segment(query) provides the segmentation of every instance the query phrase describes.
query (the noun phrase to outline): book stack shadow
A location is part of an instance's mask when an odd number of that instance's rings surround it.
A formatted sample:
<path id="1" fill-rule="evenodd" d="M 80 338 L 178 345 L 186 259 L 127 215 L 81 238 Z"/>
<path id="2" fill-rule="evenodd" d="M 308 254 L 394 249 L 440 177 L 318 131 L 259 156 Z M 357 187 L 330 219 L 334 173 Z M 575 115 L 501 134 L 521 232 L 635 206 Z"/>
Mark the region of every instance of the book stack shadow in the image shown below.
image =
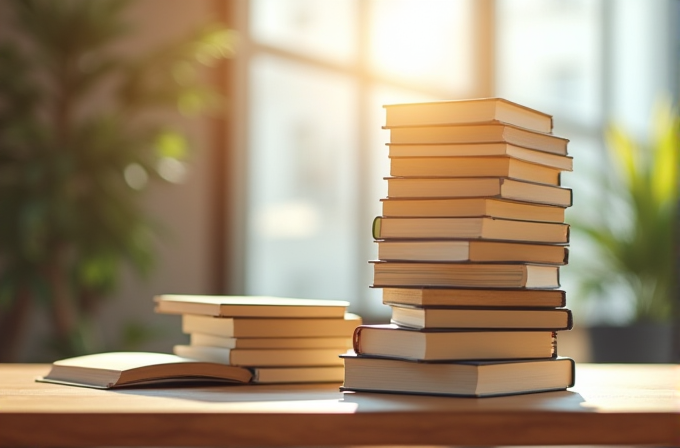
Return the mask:
<path id="1" fill-rule="evenodd" d="M 345 355 L 345 378 L 342 390 L 483 397 L 560 390 L 574 385 L 574 361 L 557 355 L 557 332 L 572 328 L 572 316 L 559 282 L 559 268 L 568 262 L 569 226 L 564 222 L 565 210 L 572 202 L 571 190 L 561 186 L 561 172 L 572 170 L 572 158 L 567 155 L 567 140 L 552 134 L 552 116 L 502 99 L 475 100 L 385 105 L 390 165 L 386 198 L 382 199 L 382 213 L 372 224 L 379 259 L 372 262 L 374 271 L 373 287 L 382 289 L 383 303 L 391 308 L 391 325 L 365 325 L 357 327 L 354 334 L 354 355 Z"/>
<path id="2" fill-rule="evenodd" d="M 343 378 L 343 365 L 339 356 L 352 347 L 352 331 L 361 323 L 361 317 L 346 312 L 349 303 L 344 301 L 267 297 L 162 295 L 155 298 L 157 313 L 182 314 L 182 331 L 190 336 L 190 344 L 174 346 L 175 355 L 198 361 L 225 364 L 247 368 L 252 372 L 252 383 L 267 383 L 341 382 Z"/>

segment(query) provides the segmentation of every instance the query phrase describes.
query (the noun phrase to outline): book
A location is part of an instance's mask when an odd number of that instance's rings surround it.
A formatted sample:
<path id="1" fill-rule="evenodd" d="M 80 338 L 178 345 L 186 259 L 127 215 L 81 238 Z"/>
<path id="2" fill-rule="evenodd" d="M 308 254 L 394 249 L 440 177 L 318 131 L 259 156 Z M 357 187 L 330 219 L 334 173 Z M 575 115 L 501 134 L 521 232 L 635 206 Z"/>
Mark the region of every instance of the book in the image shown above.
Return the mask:
<path id="1" fill-rule="evenodd" d="M 472 361 L 449 363 L 432 363 L 345 355 L 345 379 L 341 391 L 359 391 L 473 397 L 488 397 L 563 390 L 574 385 L 575 377 L 575 363 L 569 358 L 563 358 L 536 360 Z"/>
<path id="2" fill-rule="evenodd" d="M 401 326 L 422 329 L 426 328 L 455 329 L 509 329 L 532 330 L 570 330 L 573 325 L 572 312 L 567 309 L 483 309 L 467 308 L 447 309 L 414 307 L 395 305 L 391 305 L 392 311 L 391 323 Z"/>
<path id="3" fill-rule="evenodd" d="M 482 216 L 518 220 L 562 223 L 565 219 L 565 208 L 554 206 L 519 202 L 489 198 L 455 198 L 421 199 L 408 198 L 404 199 L 390 198 L 381 199 L 382 209 L 382 215 L 388 217 L 478 217 Z"/>
<path id="4" fill-rule="evenodd" d="M 429 288 L 398 288 L 384 287 L 382 291 L 382 302 L 387 305 L 396 304 L 419 306 L 454 307 L 470 307 L 475 306 L 484 307 L 557 308 L 566 306 L 566 292 L 561 290 L 496 289 Z"/>
<path id="5" fill-rule="evenodd" d="M 292 367 L 263 367 L 251 368 L 253 375 L 253 383 L 267 384 L 280 383 L 327 383 L 331 382 L 335 383 L 342 382 L 344 377 L 344 367 L 341 365 L 338 366 Z"/>
<path id="6" fill-rule="evenodd" d="M 526 148 L 562 155 L 567 155 L 567 147 L 569 140 L 550 134 L 537 132 L 506 124 L 495 123 L 491 124 L 473 124 L 449 126 L 392 127 L 388 128 L 390 132 L 390 144 L 438 144 L 461 143 L 494 143 L 503 142 Z"/>
<path id="7" fill-rule="evenodd" d="M 554 245 L 509 243 L 492 241 L 473 240 L 469 241 L 447 240 L 384 240 L 376 242 L 378 249 L 378 259 L 388 261 L 426 261 L 486 263 L 491 262 L 525 262 L 543 264 L 554 264 L 563 265 L 568 262 L 569 251 L 567 247 Z"/>
<path id="8" fill-rule="evenodd" d="M 404 218 L 376 217 L 373 222 L 373 238 L 378 239 L 473 239 L 516 241 L 541 243 L 564 244 L 569 243 L 569 225 L 561 223 L 551 223 L 523 221 L 484 217 L 470 218 L 424 218 L 408 217 Z"/>
<path id="9" fill-rule="evenodd" d="M 200 362 L 170 354 L 139 352 L 111 352 L 82 356 L 56 361 L 52 365 L 48 374 L 37 379 L 37 381 L 104 389 L 172 382 L 216 381 L 240 383 L 249 383 L 252 378 L 252 372 L 244 368 L 220 364 Z"/>
<path id="10" fill-rule="evenodd" d="M 319 318 L 343 318 L 349 303 L 344 301 L 303 299 L 260 296 L 218 296 L 196 295 L 178 295 L 164 294 L 154 298 L 157 312 L 171 314 L 194 314 L 214 316 L 243 317 L 304 318 L 310 317 Z"/>
<path id="11" fill-rule="evenodd" d="M 351 348 L 351 338 L 347 337 L 318 337 L 296 338 L 285 337 L 277 338 L 242 338 L 224 337 L 198 333 L 192 333 L 190 336 L 190 344 L 198 346 L 210 346 L 234 349 L 300 349 L 323 348 Z"/>
<path id="12" fill-rule="evenodd" d="M 387 127 L 475 123 L 480 122 L 498 121 L 512 124 L 541 132 L 550 133 L 552 129 L 552 116 L 501 98 L 485 98 L 479 99 L 429 102 L 385 105 Z"/>
<path id="13" fill-rule="evenodd" d="M 220 347 L 209 346 L 175 345 L 173 350 L 176 355 L 194 360 L 240 366 L 255 367 L 281 367 L 304 366 L 330 366 L 343 364 L 338 356 L 348 350 L 344 348 L 290 349 L 232 349 Z"/>
<path id="14" fill-rule="evenodd" d="M 351 337 L 353 331 L 356 326 L 361 324 L 361 318 L 348 312 L 343 319 L 291 318 L 274 319 L 270 318 L 229 318 L 186 314 L 182 316 L 182 331 L 187 334 L 200 333 L 224 337 L 247 338 L 274 338 L 297 337 Z"/>
<path id="15" fill-rule="evenodd" d="M 515 159 L 555 168 L 566 171 L 573 171 L 573 157 L 549 153 L 502 142 L 489 143 L 437 144 L 395 144 L 387 143 L 389 158 L 410 157 L 472 157 L 495 156 L 507 156 Z"/>
<path id="16" fill-rule="evenodd" d="M 390 324 L 386 325 L 363 325 L 356 328 L 354 335 L 354 350 L 355 354 L 414 360 L 445 361 L 453 360 L 490 359 L 550 358 L 556 356 L 556 333 L 552 331 L 441 331 L 418 330 Z"/>
<path id="17" fill-rule="evenodd" d="M 403 286 L 480 288 L 484 289 L 503 288 L 521 288 L 550 289 L 559 287 L 559 266 L 554 266 L 523 264 L 472 264 L 450 263 L 406 262 L 395 262 L 373 261 L 374 271 L 374 286 Z"/>
<path id="18" fill-rule="evenodd" d="M 436 198 L 475 197 L 498 198 L 518 201 L 569 207 L 572 203 L 572 193 L 570 189 L 503 178 L 490 177 L 486 178 L 409 178 L 387 177 L 388 198 Z"/>
<path id="19" fill-rule="evenodd" d="M 506 157 L 403 157 L 390 159 L 390 175 L 396 177 L 503 177 L 556 186 L 560 185 L 560 169 L 553 168 Z"/>

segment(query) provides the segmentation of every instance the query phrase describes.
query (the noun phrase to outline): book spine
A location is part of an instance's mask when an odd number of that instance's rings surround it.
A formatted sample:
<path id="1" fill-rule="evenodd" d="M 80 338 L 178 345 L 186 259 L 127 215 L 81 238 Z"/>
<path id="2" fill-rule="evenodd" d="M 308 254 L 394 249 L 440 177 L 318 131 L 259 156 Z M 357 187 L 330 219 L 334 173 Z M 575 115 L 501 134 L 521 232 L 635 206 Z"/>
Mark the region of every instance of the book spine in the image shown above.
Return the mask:
<path id="1" fill-rule="evenodd" d="M 373 220 L 372 229 L 372 234 L 374 239 L 380 239 L 382 218 L 379 216 Z"/>
<path id="2" fill-rule="evenodd" d="M 556 358 L 558 356 L 557 349 L 557 334 L 554 330 L 552 333 L 552 355 L 551 353 L 552 358 Z"/>
<path id="3" fill-rule="evenodd" d="M 362 353 L 360 346 L 360 334 L 362 330 L 362 326 L 359 326 L 355 328 L 353 335 L 352 342 L 354 351 L 357 355 Z"/>

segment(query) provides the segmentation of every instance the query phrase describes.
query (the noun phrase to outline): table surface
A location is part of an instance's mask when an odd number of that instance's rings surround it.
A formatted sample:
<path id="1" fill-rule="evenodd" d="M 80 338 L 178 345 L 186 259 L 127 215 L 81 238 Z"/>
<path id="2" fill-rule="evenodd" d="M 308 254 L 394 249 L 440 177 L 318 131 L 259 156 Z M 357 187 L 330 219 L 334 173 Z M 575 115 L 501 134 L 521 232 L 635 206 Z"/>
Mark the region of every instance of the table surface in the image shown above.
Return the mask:
<path id="1" fill-rule="evenodd" d="M 672 365 L 577 365 L 576 386 L 566 391 L 481 399 L 338 392 L 339 384 L 217 386 L 131 389 L 106 391 L 33 382 L 35 377 L 45 374 L 50 368 L 46 365 L 0 364 L 0 446 L 230 446 L 462 445 L 473 446 L 508 445 L 651 445 L 680 446 L 680 367 Z"/>

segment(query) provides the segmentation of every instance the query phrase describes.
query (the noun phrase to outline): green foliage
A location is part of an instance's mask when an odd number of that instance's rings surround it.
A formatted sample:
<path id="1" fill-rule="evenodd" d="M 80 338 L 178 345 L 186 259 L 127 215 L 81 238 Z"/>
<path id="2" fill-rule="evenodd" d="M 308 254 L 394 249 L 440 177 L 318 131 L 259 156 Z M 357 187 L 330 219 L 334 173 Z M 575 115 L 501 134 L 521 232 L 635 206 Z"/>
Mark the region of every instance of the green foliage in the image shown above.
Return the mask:
<path id="1" fill-rule="evenodd" d="M 9 37 L 0 42 L 0 218 L 0 311 L 9 312 L 20 288 L 29 288 L 32 298 L 49 307 L 55 318 L 54 344 L 64 356 L 88 350 L 80 337 L 100 300 L 115 290 L 121 265 L 128 262 L 139 274 L 146 274 L 153 267 L 155 226 L 138 204 L 146 179 L 162 179 L 158 169 L 163 161 L 183 162 L 189 155 L 186 137 L 153 118 L 160 111 L 202 112 L 218 103 L 220 98 L 200 81 L 199 67 L 233 54 L 234 33 L 219 26 L 205 26 L 185 38 L 133 57 L 116 50 L 116 44 L 131 34 L 132 28 L 123 15 L 129 2 L 121 0 L 11 0 L 4 6 L 11 11 L 1 19 Z"/>
<path id="2" fill-rule="evenodd" d="M 677 239 L 680 192 L 678 177 L 680 158 L 680 120 L 668 104 L 660 107 L 654 118 L 653 140 L 651 146 L 643 147 L 637 143 L 620 128 L 612 127 L 607 134 L 611 175 L 601 177 L 602 197 L 607 200 L 599 211 L 599 219 L 586 222 L 575 221 L 574 229 L 583 232 L 597 247 L 600 263 L 589 263 L 581 274 L 585 296 L 601 295 L 614 285 L 624 285 L 631 291 L 635 301 L 635 320 L 640 321 L 670 321 L 677 310 L 678 243 Z"/>

